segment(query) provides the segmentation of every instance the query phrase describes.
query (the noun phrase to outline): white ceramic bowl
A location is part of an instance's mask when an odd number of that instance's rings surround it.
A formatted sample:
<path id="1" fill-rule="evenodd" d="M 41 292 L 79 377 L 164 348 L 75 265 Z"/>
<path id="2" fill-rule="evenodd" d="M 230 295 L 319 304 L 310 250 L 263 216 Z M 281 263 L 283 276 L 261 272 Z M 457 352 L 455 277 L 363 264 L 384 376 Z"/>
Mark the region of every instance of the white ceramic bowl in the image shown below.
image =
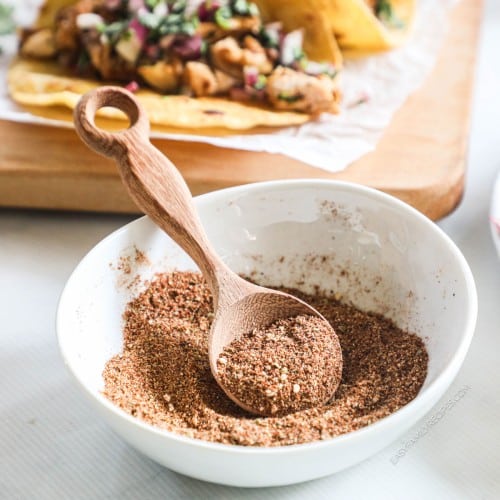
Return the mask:
<path id="1" fill-rule="evenodd" d="M 155 428 L 121 411 L 99 393 L 103 387 L 102 371 L 106 360 L 120 351 L 122 343 L 122 313 L 126 304 L 137 291 L 135 275 L 147 278 L 157 271 L 172 269 L 195 269 L 192 261 L 146 217 L 138 219 L 108 236 L 86 255 L 70 277 L 61 297 L 57 317 L 57 329 L 61 352 L 66 364 L 80 387 L 105 421 L 130 444 L 161 464 L 186 475 L 222 484 L 252 487 L 291 484 L 327 475 L 362 461 L 390 443 L 416 423 L 438 400 L 450 385 L 464 359 L 472 337 L 477 313 L 477 298 L 472 275 L 464 258 L 452 241 L 434 224 L 414 209 L 394 198 L 377 191 L 356 185 L 333 181 L 299 180 L 262 183 L 223 190 L 197 197 L 195 201 L 210 239 L 221 256 L 237 272 L 262 271 L 267 285 L 283 284 L 308 288 L 315 284 L 340 293 L 360 307 L 384 313 L 394 319 L 399 326 L 418 333 L 425 339 L 430 357 L 427 380 L 417 398 L 395 413 L 363 429 L 322 442 L 274 448 L 245 447 L 210 443 L 181 436 Z M 146 254 L 150 263 L 129 259 L 130 273 L 123 273 L 125 259 L 134 254 L 135 247 Z M 314 255 L 326 256 L 326 262 L 314 259 Z"/>

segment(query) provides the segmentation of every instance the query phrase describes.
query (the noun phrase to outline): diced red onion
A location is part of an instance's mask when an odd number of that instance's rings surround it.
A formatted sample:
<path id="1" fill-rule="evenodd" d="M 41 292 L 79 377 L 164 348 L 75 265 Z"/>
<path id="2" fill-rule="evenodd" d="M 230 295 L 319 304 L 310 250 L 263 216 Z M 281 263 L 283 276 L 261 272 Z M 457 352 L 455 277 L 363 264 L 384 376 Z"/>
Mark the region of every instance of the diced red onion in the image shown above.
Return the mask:
<path id="1" fill-rule="evenodd" d="M 133 93 L 137 92 L 138 91 L 140 87 L 138 83 L 135 81 L 130 81 L 125 87 L 125 89 Z"/>
<path id="2" fill-rule="evenodd" d="M 147 28 L 143 25 L 141 24 L 137 18 L 133 18 L 130 22 L 129 27 L 132 31 L 134 31 L 136 36 L 139 41 L 143 44 L 147 38 L 148 32 Z"/>
<path id="3" fill-rule="evenodd" d="M 148 32 L 147 28 L 141 24 L 137 18 L 133 18 L 130 23 L 129 26 L 130 29 L 135 32 L 135 34 L 141 45 L 143 45 L 146 40 Z"/>
<path id="4" fill-rule="evenodd" d="M 159 57 L 160 51 L 160 47 L 157 45 L 149 45 L 145 47 L 144 51 L 147 57 L 148 57 L 155 60 Z"/>
<path id="5" fill-rule="evenodd" d="M 245 66 L 243 71 L 244 75 L 244 81 L 245 85 L 252 86 L 252 87 L 257 83 L 258 79 L 258 70 L 256 67 L 250 66 Z"/>
<path id="6" fill-rule="evenodd" d="M 198 16 L 201 22 L 209 22 L 214 20 L 214 16 L 217 9 L 221 7 L 221 2 L 215 0 L 210 2 L 210 6 L 207 6 L 207 2 L 205 1 L 200 4 L 198 8 Z"/>
<path id="7" fill-rule="evenodd" d="M 200 35 L 196 35 L 192 37 L 181 37 L 177 38 L 172 46 L 172 51 L 179 57 L 183 60 L 193 60 L 201 58 L 202 42 L 202 38 Z"/>

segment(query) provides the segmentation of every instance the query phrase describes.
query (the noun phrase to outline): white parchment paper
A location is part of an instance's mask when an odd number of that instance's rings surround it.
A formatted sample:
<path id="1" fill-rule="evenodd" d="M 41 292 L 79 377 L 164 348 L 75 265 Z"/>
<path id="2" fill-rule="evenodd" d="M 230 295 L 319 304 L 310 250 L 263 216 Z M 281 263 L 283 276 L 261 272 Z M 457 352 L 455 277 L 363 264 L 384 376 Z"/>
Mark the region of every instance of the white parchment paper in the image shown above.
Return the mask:
<path id="1" fill-rule="evenodd" d="M 344 97 L 341 114 L 336 116 L 325 114 L 317 121 L 308 123 L 301 126 L 278 130 L 274 133 L 218 137 L 178 134 L 151 133 L 154 137 L 201 142 L 221 147 L 282 154 L 331 172 L 339 171 L 363 155 L 373 150 L 395 112 L 412 92 L 419 88 L 434 65 L 446 31 L 448 12 L 457 0 L 418 0 L 418 13 L 412 38 L 405 47 L 383 54 L 346 62 L 343 74 L 343 89 Z M 9 99 L 6 86 L 6 73 L 9 62 L 16 49 L 16 41 L 14 36 L 0 37 L 3 53 L 0 57 L 0 118 L 17 122 L 38 123 L 57 126 L 72 126 L 68 123 L 38 117 L 26 112 Z M 29 24 L 36 15 L 38 0 L 11 1 L 7 2 L 15 6 L 16 20 L 21 24 Z"/>

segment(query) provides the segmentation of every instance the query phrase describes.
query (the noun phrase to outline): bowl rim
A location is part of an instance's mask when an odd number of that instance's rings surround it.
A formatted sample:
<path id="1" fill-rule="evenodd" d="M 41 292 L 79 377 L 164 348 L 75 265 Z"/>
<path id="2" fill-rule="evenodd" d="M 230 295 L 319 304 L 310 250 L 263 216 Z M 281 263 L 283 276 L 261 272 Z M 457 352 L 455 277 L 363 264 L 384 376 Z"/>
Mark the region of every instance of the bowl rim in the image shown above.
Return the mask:
<path id="1" fill-rule="evenodd" d="M 451 384 L 464 360 L 473 336 L 477 319 L 478 305 L 477 292 L 472 272 L 465 258 L 455 243 L 443 230 L 427 217 L 408 204 L 393 196 L 373 188 L 351 182 L 327 179 L 293 179 L 266 181 L 226 188 L 195 196 L 195 204 L 200 204 L 216 202 L 222 198 L 234 197 L 240 194 L 255 193 L 263 194 L 280 189 L 285 191 L 298 188 L 322 188 L 355 192 L 401 210 L 425 225 L 445 242 L 450 252 L 457 261 L 462 272 L 466 286 L 468 308 L 461 338 L 455 351 L 441 372 L 429 386 L 419 392 L 413 400 L 389 415 L 373 423 L 359 429 L 324 440 L 298 444 L 266 447 L 218 443 L 181 435 L 174 432 L 154 426 L 130 415 L 107 399 L 101 393 L 93 391 L 83 383 L 73 369 L 66 354 L 63 327 L 66 297 L 76 281 L 78 272 L 84 261 L 118 235 L 129 230 L 131 226 L 143 224 L 149 217 L 144 215 L 118 228 L 103 238 L 82 257 L 68 278 L 59 298 L 56 315 L 56 330 L 59 350 L 68 371 L 91 400 L 93 400 L 120 419 L 147 432 L 152 433 L 163 439 L 169 439 L 183 445 L 199 447 L 218 452 L 226 452 L 245 455 L 277 455 L 318 450 L 333 446 L 339 446 L 348 441 L 359 441 L 370 435 L 380 433 L 398 423 L 411 420 L 411 415 L 417 414 L 418 407 L 423 405 L 425 401 L 433 401 L 433 395 L 440 395 L 441 388 Z"/>

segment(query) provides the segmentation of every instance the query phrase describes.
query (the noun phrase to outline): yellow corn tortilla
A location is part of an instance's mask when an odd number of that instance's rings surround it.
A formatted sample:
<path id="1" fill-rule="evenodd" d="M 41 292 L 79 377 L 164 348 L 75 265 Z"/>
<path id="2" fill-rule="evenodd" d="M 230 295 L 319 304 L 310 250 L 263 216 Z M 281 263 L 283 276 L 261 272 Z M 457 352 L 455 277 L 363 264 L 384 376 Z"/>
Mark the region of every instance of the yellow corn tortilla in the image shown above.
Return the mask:
<path id="1" fill-rule="evenodd" d="M 291 111 L 279 111 L 267 106 L 242 103 L 219 97 L 193 98 L 181 95 L 163 95 L 148 89 L 141 89 L 135 94 L 148 114 L 151 124 L 165 130 L 177 132 L 181 129 L 209 131 L 218 130 L 218 135 L 222 135 L 221 130 L 245 131 L 257 127 L 283 127 L 303 124 L 313 118 L 308 114 Z M 80 97 L 88 91 L 98 86 L 113 83 L 77 78 L 67 74 L 55 62 L 18 58 L 11 64 L 8 74 L 8 85 L 9 93 L 13 100 L 22 105 L 29 107 L 30 111 L 47 118 L 61 119 L 61 108 L 74 109 Z M 304 50 L 311 60 L 332 63 L 339 67 L 341 63 L 340 51 L 323 16 L 319 15 L 319 6 L 327 0 L 309 0 L 310 7 L 305 10 L 303 4 L 297 1 L 297 9 L 292 5 L 282 10 L 284 27 L 288 32 L 302 26 L 305 32 Z M 48 0 L 40 9 L 39 16 L 34 26 L 38 28 L 48 28 L 53 25 L 56 12 L 62 7 L 72 4 L 75 0 Z M 275 10 L 281 2 L 270 0 L 265 2 L 261 1 L 257 2 L 263 10 L 265 22 L 271 18 L 280 19 L 280 15 L 274 17 Z M 119 111 L 105 108 L 99 111 L 100 115 L 113 120 L 126 118 Z M 68 120 L 72 116 L 68 111 Z"/>
<path id="2" fill-rule="evenodd" d="M 76 2 L 73 0 L 50 0 L 42 4 L 39 9 L 38 16 L 33 26 L 38 29 L 50 27 L 54 26 L 54 20 L 57 13 L 60 9 Z"/>
<path id="3" fill-rule="evenodd" d="M 415 0 L 390 0 L 394 13 L 402 23 L 402 27 L 392 27 L 378 19 L 365 0 L 328 0 L 327 15 L 333 34 L 342 50 L 347 56 L 386 50 L 400 46 L 406 41 L 412 29 L 415 11 Z"/>
<path id="4" fill-rule="evenodd" d="M 221 98 L 193 98 L 181 95 L 170 95 L 164 96 L 149 90 L 140 90 L 135 95 L 148 114 L 151 124 L 177 128 L 225 128 L 235 130 L 244 130 L 259 126 L 276 127 L 302 124 L 309 120 L 310 116 L 303 113 L 273 111 L 269 109 L 241 103 Z M 9 70 L 8 79 L 9 93 L 16 102 L 28 106 L 52 107 L 59 105 L 73 110 L 81 96 L 90 90 L 103 84 L 99 82 L 63 76 L 55 63 L 23 60 L 19 59 L 15 61 Z M 124 115 L 116 109 L 104 108 L 99 111 L 100 116 L 113 119 L 125 119 Z"/>
<path id="5" fill-rule="evenodd" d="M 304 52 L 310 60 L 320 62 L 330 62 L 338 68 L 342 67 L 342 54 L 335 38 L 331 33 L 331 26 L 328 18 L 325 14 L 329 6 L 329 0 L 297 0 L 293 1 L 287 0 L 252 0 L 259 6 L 264 22 L 280 21 L 286 33 L 298 29 L 304 29 Z"/>

